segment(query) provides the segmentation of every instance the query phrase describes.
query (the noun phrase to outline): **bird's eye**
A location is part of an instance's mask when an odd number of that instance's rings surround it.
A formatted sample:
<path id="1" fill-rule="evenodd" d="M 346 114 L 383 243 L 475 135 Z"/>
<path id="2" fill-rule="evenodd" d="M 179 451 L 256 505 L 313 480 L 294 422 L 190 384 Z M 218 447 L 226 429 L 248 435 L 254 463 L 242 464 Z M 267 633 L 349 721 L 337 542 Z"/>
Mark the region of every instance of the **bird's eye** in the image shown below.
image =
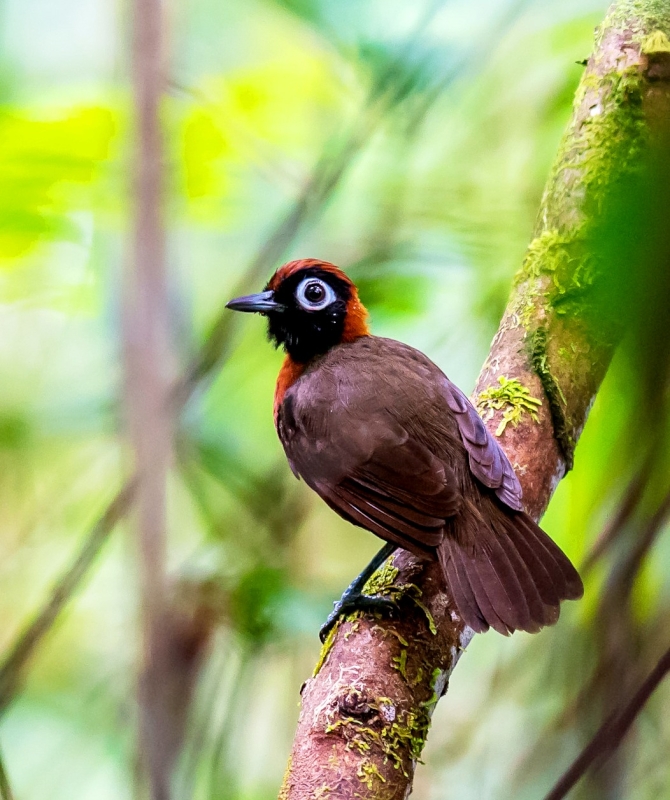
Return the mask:
<path id="1" fill-rule="evenodd" d="M 323 309 L 335 301 L 336 297 L 332 288 L 325 282 L 317 278 L 305 278 L 299 285 L 296 291 L 296 298 L 301 307 L 310 311 L 318 311 Z"/>

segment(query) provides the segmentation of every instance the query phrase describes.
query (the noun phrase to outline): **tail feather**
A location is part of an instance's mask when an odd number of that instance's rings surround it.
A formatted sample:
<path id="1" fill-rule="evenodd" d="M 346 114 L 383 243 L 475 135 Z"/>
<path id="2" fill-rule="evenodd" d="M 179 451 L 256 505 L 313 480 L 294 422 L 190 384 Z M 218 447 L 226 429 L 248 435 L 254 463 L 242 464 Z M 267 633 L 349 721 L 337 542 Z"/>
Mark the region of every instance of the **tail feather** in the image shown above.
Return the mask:
<path id="1" fill-rule="evenodd" d="M 565 586 L 564 576 L 556 564 L 552 563 L 549 568 L 538 555 L 533 544 L 529 543 L 527 535 L 516 526 L 511 526 L 509 530 L 510 537 L 520 558 L 528 565 L 528 569 L 534 578 L 535 585 L 544 604 L 549 607 L 556 607 L 560 605 L 561 596 L 556 587 L 557 582 L 560 586 Z"/>
<path id="2" fill-rule="evenodd" d="M 472 588 L 479 612 L 484 619 L 487 627 L 491 627 L 503 635 L 507 635 L 513 631 L 503 618 L 505 611 L 491 600 L 474 562 L 464 559 L 463 564 L 467 580 Z M 469 609 L 469 607 L 461 612 L 464 620 L 471 628 Z"/>
<path id="3" fill-rule="evenodd" d="M 548 552 L 564 578 L 564 592 L 560 599 L 576 600 L 582 598 L 584 591 L 583 584 L 578 572 L 564 553 L 546 533 L 529 517 L 525 514 L 521 514 L 522 524 L 526 531 Z"/>
<path id="4" fill-rule="evenodd" d="M 497 613 L 504 621 L 510 631 L 518 629 L 526 630 L 531 623 L 529 607 L 518 577 L 511 565 L 504 548 L 497 536 L 490 536 L 483 540 L 479 553 L 479 557 L 474 560 L 474 565 L 486 593 Z"/>
<path id="5" fill-rule="evenodd" d="M 469 621 L 469 625 L 475 632 L 480 633 L 486 632 L 490 627 L 480 608 L 468 579 L 466 571 L 461 558 L 460 549 L 456 546 L 450 550 L 449 557 L 443 565 L 446 575 L 447 583 L 451 590 L 457 609 L 467 609 L 467 614 Z"/>
<path id="6" fill-rule="evenodd" d="M 438 550 L 438 555 L 455 604 L 464 622 L 478 632 L 492 628 L 506 635 L 516 630 L 535 632 L 558 621 L 561 600 L 580 598 L 583 593 L 582 581 L 567 557 L 542 529 L 525 513 L 503 511 L 496 506 L 491 509 L 491 515 L 455 519 L 455 532 L 446 535 Z"/>
<path id="7" fill-rule="evenodd" d="M 540 561 L 533 558 L 534 553 L 529 547 L 530 566 L 522 556 L 523 548 L 519 549 L 519 545 L 515 539 L 516 530 L 513 526 L 509 526 L 498 540 L 500 546 L 504 551 L 511 564 L 525 598 L 529 611 L 529 620 L 536 625 L 535 631 L 539 630 L 545 625 L 551 625 L 558 619 L 557 609 L 559 604 L 557 599 L 553 604 L 546 601 L 543 596 L 543 592 L 549 579 L 547 574 Z M 505 546 L 505 537 L 511 546 Z M 526 627 L 522 630 L 530 631 L 531 627 Z"/>

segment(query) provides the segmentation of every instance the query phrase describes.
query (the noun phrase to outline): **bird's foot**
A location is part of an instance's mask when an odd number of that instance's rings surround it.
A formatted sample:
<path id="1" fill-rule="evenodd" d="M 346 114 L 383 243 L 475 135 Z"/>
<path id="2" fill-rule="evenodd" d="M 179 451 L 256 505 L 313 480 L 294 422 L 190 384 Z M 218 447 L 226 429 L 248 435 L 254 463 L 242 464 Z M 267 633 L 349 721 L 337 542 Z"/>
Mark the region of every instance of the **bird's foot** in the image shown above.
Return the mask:
<path id="1" fill-rule="evenodd" d="M 396 602 L 387 596 L 377 595 L 353 594 L 348 595 L 345 593 L 340 600 L 334 603 L 334 608 L 321 628 L 319 634 L 321 642 L 324 643 L 340 616 L 351 613 L 354 611 L 364 611 L 385 612 L 391 614 L 398 609 Z"/>

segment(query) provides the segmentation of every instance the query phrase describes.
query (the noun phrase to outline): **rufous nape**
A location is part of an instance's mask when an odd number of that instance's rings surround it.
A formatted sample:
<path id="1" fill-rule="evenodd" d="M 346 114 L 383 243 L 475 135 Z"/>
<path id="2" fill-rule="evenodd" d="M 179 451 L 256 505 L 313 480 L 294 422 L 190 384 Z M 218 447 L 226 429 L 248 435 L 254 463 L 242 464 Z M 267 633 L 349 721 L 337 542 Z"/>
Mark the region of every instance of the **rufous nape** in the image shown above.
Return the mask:
<path id="1" fill-rule="evenodd" d="M 582 580 L 566 555 L 523 509 L 521 486 L 506 455 L 464 393 L 423 353 L 401 342 L 372 335 L 367 324 L 367 313 L 351 280 L 335 265 L 312 258 L 285 263 L 273 276 L 263 292 L 229 301 L 228 308 L 267 316 L 270 339 L 287 352 L 276 386 L 274 405 L 275 424 L 291 468 L 339 515 L 388 542 L 346 591 L 321 631 L 322 639 L 341 614 L 357 609 L 390 607 L 389 598 L 361 594 L 370 576 L 399 546 L 420 557 L 439 561 L 453 603 L 463 622 L 478 633 L 492 628 L 505 635 L 517 630 L 535 632 L 558 621 L 561 601 L 583 596 Z"/>

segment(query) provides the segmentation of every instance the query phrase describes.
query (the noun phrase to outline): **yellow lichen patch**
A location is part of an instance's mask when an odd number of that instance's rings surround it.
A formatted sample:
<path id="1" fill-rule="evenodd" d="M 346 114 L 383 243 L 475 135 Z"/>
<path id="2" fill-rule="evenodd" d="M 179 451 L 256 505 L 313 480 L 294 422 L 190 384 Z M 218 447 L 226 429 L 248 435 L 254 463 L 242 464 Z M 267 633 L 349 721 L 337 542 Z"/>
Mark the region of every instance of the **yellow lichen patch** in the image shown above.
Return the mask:
<path id="1" fill-rule="evenodd" d="M 406 586 L 408 595 L 418 608 L 422 610 L 426 618 L 429 630 L 435 637 L 437 634 L 437 628 L 432 614 L 430 610 L 420 598 L 423 592 L 414 584 L 408 584 Z"/>
<path id="2" fill-rule="evenodd" d="M 346 621 L 350 623 L 347 629 L 344 634 L 344 639 L 347 640 L 355 633 L 359 630 L 359 620 L 361 616 L 362 612 L 360 611 L 356 611 L 346 617 Z"/>
<path id="3" fill-rule="evenodd" d="M 314 669 L 312 677 L 316 677 L 326 660 L 335 641 L 336 635 L 342 620 L 338 620 L 333 626 L 324 642 L 316 665 Z"/>
<path id="4" fill-rule="evenodd" d="M 395 584 L 399 571 L 394 565 L 391 556 L 379 570 L 372 575 L 365 585 L 363 590 L 366 595 L 381 595 L 389 597 L 397 602 L 402 598 L 406 596 L 414 602 L 425 614 L 428 626 L 433 635 L 437 634 L 436 626 L 431 612 L 421 600 L 422 592 L 419 587 L 411 583 Z M 400 642 L 406 645 L 407 643 L 404 639 Z"/>
<path id="5" fill-rule="evenodd" d="M 340 759 L 337 752 L 337 746 L 334 744 L 332 747 L 332 751 L 328 759 L 328 766 L 333 769 L 339 768 L 340 764 Z"/>
<path id="6" fill-rule="evenodd" d="M 642 53 L 647 54 L 662 53 L 660 52 L 670 53 L 670 41 L 664 31 L 660 30 L 657 30 L 644 39 L 641 48 Z"/>
<path id="7" fill-rule="evenodd" d="M 410 711 L 406 712 L 401 719 L 382 729 L 381 737 L 385 756 L 391 761 L 396 769 L 401 769 L 404 775 L 409 776 L 404 766 L 404 756 L 408 755 L 411 760 L 421 763 L 421 756 L 430 723 L 430 716 L 426 708 L 421 708 L 418 713 Z"/>
<path id="8" fill-rule="evenodd" d="M 514 378 L 510 379 L 501 375 L 498 379 L 499 387 L 491 387 L 481 392 L 477 400 L 477 407 L 485 421 L 491 418 L 496 411 L 504 410 L 501 421 L 495 433 L 498 437 L 502 435 L 508 424 L 517 427 L 524 414 L 528 414 L 533 421 L 538 422 L 538 409 L 542 404 L 541 400 L 532 396 L 528 388 L 522 385 L 518 379 Z"/>
<path id="9" fill-rule="evenodd" d="M 395 769 L 401 770 L 405 776 L 409 777 L 406 767 L 407 760 L 419 762 L 430 723 L 431 705 L 420 706 L 417 711 L 406 711 L 401 713 L 390 722 L 386 722 L 381 716 L 373 723 L 366 724 L 352 717 L 341 718 L 326 726 L 325 734 L 338 733 L 346 740 L 346 750 L 355 751 L 366 757 L 374 747 L 381 751 L 385 763 L 391 763 Z"/>
<path id="10" fill-rule="evenodd" d="M 359 766 L 357 773 L 357 775 L 361 782 L 370 790 L 374 789 L 376 781 L 377 782 L 387 783 L 384 777 L 379 771 L 376 765 L 367 759 L 364 759 Z"/>
<path id="11" fill-rule="evenodd" d="M 432 696 L 427 701 L 422 701 L 419 705 L 422 707 L 430 709 L 436 705 L 440 697 L 437 690 L 437 686 L 443 671 L 436 667 L 433 671 L 431 678 L 431 686 L 433 690 Z"/>
<path id="12" fill-rule="evenodd" d="M 408 641 L 397 631 L 391 627 L 382 627 L 378 625 L 373 626 L 373 630 L 380 633 L 383 637 L 390 636 L 394 636 L 403 647 L 408 647 L 409 645 Z"/>
<path id="13" fill-rule="evenodd" d="M 398 670 L 405 680 L 407 680 L 407 649 L 401 649 L 400 654 L 392 659 L 392 665 L 394 669 Z"/>
<path id="14" fill-rule="evenodd" d="M 289 788 L 289 778 L 292 766 L 292 756 L 289 756 L 281 788 L 279 793 L 278 800 L 285 800 L 288 798 Z"/>
<path id="15" fill-rule="evenodd" d="M 393 564 L 393 558 L 391 557 L 371 576 L 364 586 L 363 591 L 366 595 L 384 594 L 395 588 L 394 582 L 398 575 L 399 571 Z"/>

